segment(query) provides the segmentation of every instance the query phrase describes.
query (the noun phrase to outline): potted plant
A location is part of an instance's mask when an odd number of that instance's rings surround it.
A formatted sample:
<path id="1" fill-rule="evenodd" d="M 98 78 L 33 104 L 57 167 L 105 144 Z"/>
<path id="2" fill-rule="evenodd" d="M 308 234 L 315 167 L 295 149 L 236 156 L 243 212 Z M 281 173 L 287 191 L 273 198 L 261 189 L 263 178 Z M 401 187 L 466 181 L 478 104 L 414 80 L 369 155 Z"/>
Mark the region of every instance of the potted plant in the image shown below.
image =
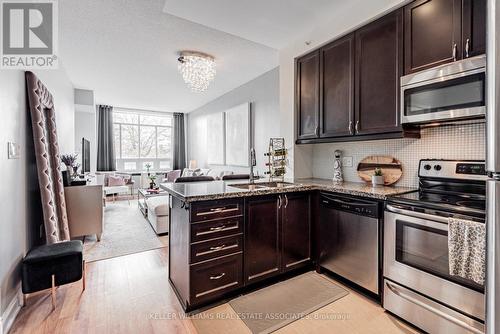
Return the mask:
<path id="1" fill-rule="evenodd" d="M 148 178 L 149 178 L 151 182 L 150 183 L 150 189 L 154 189 L 156 186 L 155 181 L 157 177 L 154 173 L 153 175 L 149 175 Z"/>
<path id="2" fill-rule="evenodd" d="M 73 173 L 73 168 L 75 165 L 77 158 L 78 155 L 76 154 L 64 154 L 61 156 L 61 160 L 66 166 L 66 168 L 69 173 Z"/>
<path id="3" fill-rule="evenodd" d="M 153 166 L 149 163 L 147 163 L 143 166 L 145 166 L 147 173 L 148 178 L 150 175 L 150 168 Z"/>
<path id="4" fill-rule="evenodd" d="M 384 178 L 382 170 L 380 168 L 376 168 L 374 172 L 374 175 L 372 175 L 372 185 L 376 187 L 377 186 L 383 186 L 384 184 Z"/>

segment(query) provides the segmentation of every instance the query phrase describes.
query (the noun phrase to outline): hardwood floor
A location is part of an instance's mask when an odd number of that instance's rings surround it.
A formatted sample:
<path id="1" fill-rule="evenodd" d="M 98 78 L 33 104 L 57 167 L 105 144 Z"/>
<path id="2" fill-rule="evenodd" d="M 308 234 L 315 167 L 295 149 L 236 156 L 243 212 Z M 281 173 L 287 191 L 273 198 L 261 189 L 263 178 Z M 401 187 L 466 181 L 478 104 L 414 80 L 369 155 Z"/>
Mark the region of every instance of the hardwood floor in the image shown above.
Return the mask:
<path id="1" fill-rule="evenodd" d="M 13 326 L 10 333 L 160 333 L 191 333 L 195 334 L 216 333 L 250 333 L 228 304 L 224 304 L 189 318 L 185 318 L 180 305 L 167 279 L 168 247 L 96 262 L 87 264 L 87 284 L 86 291 L 82 293 L 80 281 L 57 289 L 57 308 L 52 313 L 51 308 L 50 294 L 46 292 L 30 295 L 26 306 L 22 309 Z M 384 312 L 381 306 L 352 291 L 349 295 L 315 312 L 319 314 L 328 312 L 349 314 L 348 319 L 336 320 L 301 319 L 281 329 L 276 333 L 416 333 L 416 331 Z M 218 319 L 208 321 L 207 316 L 218 314 Z M 221 314 L 230 319 L 221 320 Z"/>

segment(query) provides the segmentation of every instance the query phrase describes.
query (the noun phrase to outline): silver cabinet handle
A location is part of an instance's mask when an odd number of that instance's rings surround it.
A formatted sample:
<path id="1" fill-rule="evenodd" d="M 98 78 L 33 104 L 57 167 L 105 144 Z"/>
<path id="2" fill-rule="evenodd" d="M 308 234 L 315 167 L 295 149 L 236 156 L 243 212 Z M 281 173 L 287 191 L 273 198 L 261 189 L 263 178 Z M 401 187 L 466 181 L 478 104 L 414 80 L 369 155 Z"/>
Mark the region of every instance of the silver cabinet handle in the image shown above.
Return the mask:
<path id="1" fill-rule="evenodd" d="M 469 56 L 470 43 L 470 39 L 468 38 L 466 39 L 465 50 L 465 57 L 468 58 Z"/>
<path id="2" fill-rule="evenodd" d="M 355 128 L 355 132 L 358 133 L 359 131 L 359 121 L 360 120 L 356 121 Z"/>
<path id="3" fill-rule="evenodd" d="M 315 131 L 315 135 L 318 136 L 319 136 L 319 126 L 316 126 Z"/>
<path id="4" fill-rule="evenodd" d="M 280 209 L 282 205 L 281 195 L 278 195 L 277 199 L 278 203 L 278 209 Z"/>
<path id="5" fill-rule="evenodd" d="M 353 131 L 352 129 L 353 123 L 354 122 L 350 121 L 349 122 L 348 130 L 350 135 L 353 135 Z"/>
<path id="6" fill-rule="evenodd" d="M 398 296 L 410 302 L 423 308 L 432 313 L 453 323 L 456 325 L 461 327 L 473 333 L 480 334 L 484 334 L 483 332 L 474 327 L 470 326 L 470 325 L 447 314 L 408 295 L 400 291 L 398 291 L 396 287 L 386 281 L 386 285 L 389 290 Z"/>
<path id="7" fill-rule="evenodd" d="M 287 208 L 288 204 L 288 198 L 286 194 L 284 195 L 285 199 L 285 203 L 284 208 Z"/>
<path id="8" fill-rule="evenodd" d="M 210 280 L 216 280 L 220 279 L 225 276 L 225 273 L 221 273 L 221 274 L 214 276 L 210 276 Z"/>
<path id="9" fill-rule="evenodd" d="M 457 57 L 456 59 L 457 53 L 457 45 L 455 42 L 452 48 L 452 53 L 453 61 L 456 61 Z"/>
<path id="10" fill-rule="evenodd" d="M 213 251 L 218 251 L 223 249 L 227 246 L 225 245 L 219 245 L 221 246 L 214 247 L 210 247 L 210 250 Z"/>
<path id="11" fill-rule="evenodd" d="M 226 227 L 224 226 L 220 226 L 216 227 L 212 227 L 208 230 L 213 231 L 220 231 L 224 229 Z"/>

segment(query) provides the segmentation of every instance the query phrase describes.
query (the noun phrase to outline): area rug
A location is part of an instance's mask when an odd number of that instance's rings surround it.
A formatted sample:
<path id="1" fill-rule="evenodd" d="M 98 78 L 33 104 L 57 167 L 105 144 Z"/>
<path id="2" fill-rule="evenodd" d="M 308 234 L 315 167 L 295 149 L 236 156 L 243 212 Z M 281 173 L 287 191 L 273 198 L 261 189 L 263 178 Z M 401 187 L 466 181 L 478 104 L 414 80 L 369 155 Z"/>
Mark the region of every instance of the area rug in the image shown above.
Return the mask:
<path id="1" fill-rule="evenodd" d="M 270 333 L 317 310 L 349 294 L 349 292 L 343 288 L 313 272 L 307 273 L 240 297 L 228 302 L 252 333 L 257 334 Z"/>
<path id="2" fill-rule="evenodd" d="M 87 236 L 84 240 L 84 259 L 89 262 L 146 251 L 159 248 L 167 247 L 168 243 L 168 236 L 158 237 L 148 222 L 141 213 L 137 204 L 137 200 L 131 200 L 129 205 L 129 200 L 123 200 L 114 202 L 107 203 L 104 209 L 104 222 L 102 238 L 100 242 L 97 241 L 95 236 Z"/>

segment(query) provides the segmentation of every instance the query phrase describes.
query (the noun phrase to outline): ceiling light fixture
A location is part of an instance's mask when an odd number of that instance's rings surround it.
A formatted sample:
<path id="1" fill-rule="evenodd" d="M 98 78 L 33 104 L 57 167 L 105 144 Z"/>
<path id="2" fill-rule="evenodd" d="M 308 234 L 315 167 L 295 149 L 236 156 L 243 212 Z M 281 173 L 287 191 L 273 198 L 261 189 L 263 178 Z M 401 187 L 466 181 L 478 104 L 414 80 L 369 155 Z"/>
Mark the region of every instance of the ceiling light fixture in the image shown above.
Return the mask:
<path id="1" fill-rule="evenodd" d="M 184 81 L 190 89 L 196 92 L 203 92 L 207 90 L 210 83 L 214 80 L 216 72 L 216 65 L 214 57 L 200 52 L 183 51 L 179 53 L 178 63 L 179 61 L 178 68 L 182 76 Z"/>

